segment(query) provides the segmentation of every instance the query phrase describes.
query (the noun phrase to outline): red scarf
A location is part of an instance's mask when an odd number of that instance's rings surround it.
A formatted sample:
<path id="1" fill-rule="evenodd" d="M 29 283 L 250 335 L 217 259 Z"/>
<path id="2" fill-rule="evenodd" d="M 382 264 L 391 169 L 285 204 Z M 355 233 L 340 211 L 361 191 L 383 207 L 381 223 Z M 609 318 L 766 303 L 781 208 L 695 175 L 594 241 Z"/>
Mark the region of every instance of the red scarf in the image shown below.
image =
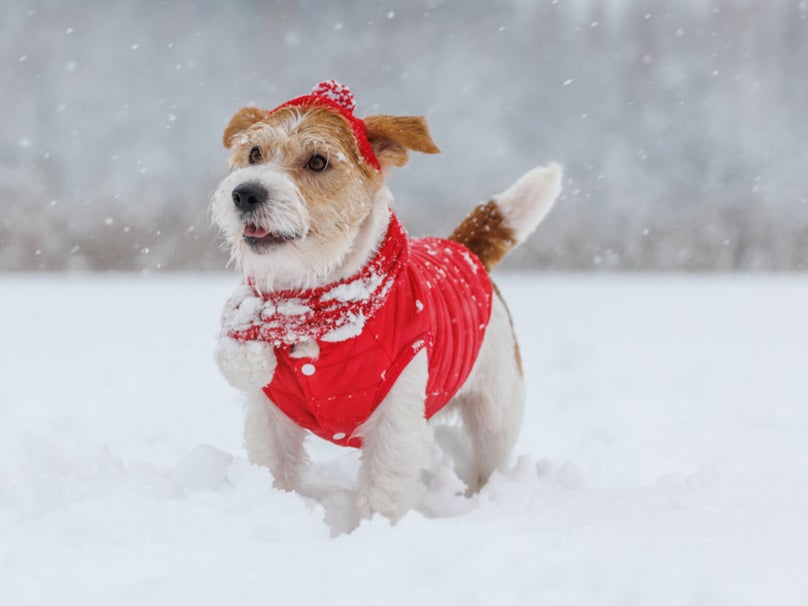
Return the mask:
<path id="1" fill-rule="evenodd" d="M 242 341 L 260 340 L 277 347 L 281 345 L 291 345 L 309 340 L 342 341 L 360 333 L 366 321 L 385 303 L 392 287 L 406 263 L 408 255 L 407 233 L 392 212 L 387 234 L 375 255 L 359 272 L 348 278 L 313 289 L 285 290 L 263 294 L 256 289 L 252 278 L 248 278 L 247 283 L 253 292 L 253 301 L 242 302 L 238 312 L 228 319 L 225 328 L 230 337 Z"/>

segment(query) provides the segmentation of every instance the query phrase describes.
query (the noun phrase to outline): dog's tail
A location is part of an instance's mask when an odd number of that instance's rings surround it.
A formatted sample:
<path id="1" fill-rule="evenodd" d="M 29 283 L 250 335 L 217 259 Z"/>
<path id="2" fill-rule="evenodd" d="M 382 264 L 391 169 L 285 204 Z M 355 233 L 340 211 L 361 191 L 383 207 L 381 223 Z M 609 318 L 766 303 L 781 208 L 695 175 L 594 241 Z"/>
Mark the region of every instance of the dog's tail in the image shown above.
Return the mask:
<path id="1" fill-rule="evenodd" d="M 487 271 L 491 270 L 505 255 L 524 241 L 534 230 L 549 212 L 561 192 L 562 169 L 557 163 L 544 167 L 537 167 L 525 174 L 510 187 L 487 202 L 479 205 L 461 222 L 449 238 L 466 246 L 480 259 Z"/>

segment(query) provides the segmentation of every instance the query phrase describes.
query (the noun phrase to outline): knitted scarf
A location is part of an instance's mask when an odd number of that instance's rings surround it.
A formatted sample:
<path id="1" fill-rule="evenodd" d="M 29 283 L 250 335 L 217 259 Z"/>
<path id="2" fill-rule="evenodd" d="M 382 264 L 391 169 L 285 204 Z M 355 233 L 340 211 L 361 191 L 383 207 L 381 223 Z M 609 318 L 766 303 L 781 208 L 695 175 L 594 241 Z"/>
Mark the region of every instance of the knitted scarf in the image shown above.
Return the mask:
<path id="1" fill-rule="evenodd" d="M 392 212 L 387 233 L 378 250 L 366 265 L 351 277 L 313 289 L 287 290 L 261 294 L 250 277 L 245 285 L 249 290 L 244 298 L 231 309 L 225 311 L 223 328 L 230 337 L 242 341 L 259 340 L 275 346 L 290 345 L 312 339 L 333 342 L 345 340 L 360 334 L 365 323 L 385 302 L 400 273 L 407 262 L 409 248 L 406 231 Z"/>

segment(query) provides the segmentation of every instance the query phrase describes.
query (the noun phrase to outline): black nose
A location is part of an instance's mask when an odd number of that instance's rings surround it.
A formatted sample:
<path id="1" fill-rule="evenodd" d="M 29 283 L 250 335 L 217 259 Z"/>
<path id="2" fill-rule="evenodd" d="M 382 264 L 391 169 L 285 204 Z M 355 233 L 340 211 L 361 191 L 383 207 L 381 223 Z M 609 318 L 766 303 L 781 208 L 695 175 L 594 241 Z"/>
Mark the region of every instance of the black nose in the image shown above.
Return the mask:
<path id="1" fill-rule="evenodd" d="M 245 213 L 253 210 L 258 206 L 266 202 L 268 195 L 267 190 L 259 184 L 250 182 L 241 184 L 234 189 L 232 193 L 232 198 L 237 208 Z"/>

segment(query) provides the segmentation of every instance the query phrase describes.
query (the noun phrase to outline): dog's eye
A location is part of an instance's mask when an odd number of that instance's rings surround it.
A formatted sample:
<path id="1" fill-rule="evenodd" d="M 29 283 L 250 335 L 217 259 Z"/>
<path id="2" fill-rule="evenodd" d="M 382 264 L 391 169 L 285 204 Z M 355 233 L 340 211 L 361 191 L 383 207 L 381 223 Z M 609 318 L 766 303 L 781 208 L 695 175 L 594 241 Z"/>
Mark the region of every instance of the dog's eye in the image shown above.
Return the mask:
<path id="1" fill-rule="evenodd" d="M 326 158 L 318 154 L 315 154 L 309 158 L 306 164 L 306 168 L 314 172 L 323 172 L 328 166 L 328 162 Z"/>
<path id="2" fill-rule="evenodd" d="M 249 164 L 254 164 L 259 163 L 262 159 L 262 154 L 260 149 L 257 145 L 250 150 L 249 157 Z"/>

